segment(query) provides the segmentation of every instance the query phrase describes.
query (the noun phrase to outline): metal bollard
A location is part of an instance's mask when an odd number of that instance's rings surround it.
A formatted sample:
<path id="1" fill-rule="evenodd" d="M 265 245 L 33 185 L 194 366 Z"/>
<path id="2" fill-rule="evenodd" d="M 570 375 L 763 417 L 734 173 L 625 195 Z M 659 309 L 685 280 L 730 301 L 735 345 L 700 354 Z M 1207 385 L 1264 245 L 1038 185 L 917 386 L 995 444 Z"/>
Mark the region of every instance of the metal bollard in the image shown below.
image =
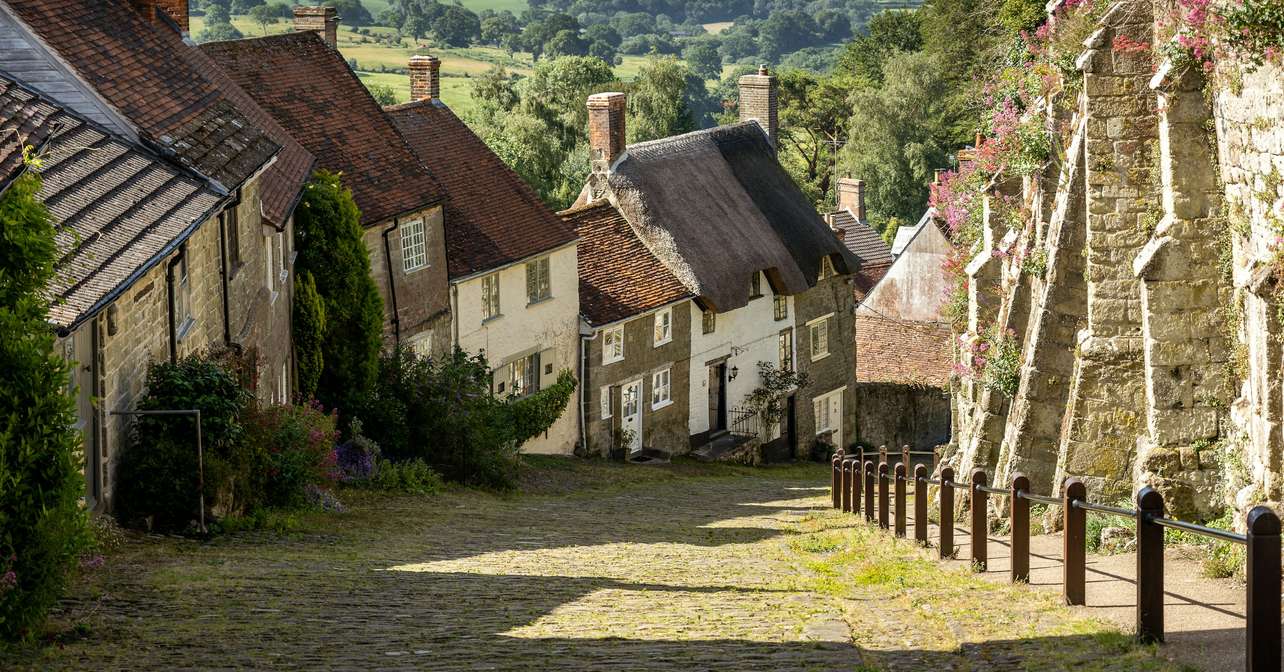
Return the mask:
<path id="1" fill-rule="evenodd" d="M 1085 511 L 1074 506 L 1074 502 L 1086 500 L 1086 487 L 1079 479 L 1071 478 L 1065 482 L 1063 489 L 1063 501 L 1062 505 L 1064 518 L 1063 545 L 1063 595 L 1067 605 L 1082 605 L 1086 603 L 1085 594 L 1086 572 L 1086 518 Z"/>
<path id="2" fill-rule="evenodd" d="M 943 467 L 940 472 L 941 485 L 939 495 L 940 524 L 939 529 L 940 545 L 939 554 L 942 559 L 953 557 L 954 552 L 953 536 L 954 528 L 954 489 L 952 485 L 955 471 L 950 467 Z"/>
<path id="3" fill-rule="evenodd" d="M 831 458 L 831 486 L 832 506 L 836 509 L 840 507 L 841 489 L 841 465 L 844 452 L 840 447 Z"/>
<path id="4" fill-rule="evenodd" d="M 978 468 L 973 470 L 971 477 L 970 499 L 971 513 L 971 557 L 974 571 L 985 572 L 988 562 L 988 520 L 987 516 L 988 496 L 979 486 L 985 486 L 987 482 L 987 477 L 983 469 Z"/>
<path id="5" fill-rule="evenodd" d="M 896 503 L 895 510 L 895 523 L 894 532 L 895 536 L 902 538 L 906 536 L 906 522 L 907 518 L 906 511 L 906 463 L 895 464 L 894 475 L 894 491 Z"/>
<path id="6" fill-rule="evenodd" d="M 864 481 L 865 493 L 865 518 L 867 522 L 873 522 L 875 518 L 875 470 L 873 461 L 865 461 L 865 477 Z"/>
<path id="7" fill-rule="evenodd" d="M 1020 492 L 1029 492 L 1030 486 L 1029 479 L 1023 474 L 1018 472 L 1012 477 L 1010 494 L 1011 502 L 1011 551 L 1010 578 L 1013 583 L 1029 583 L 1030 511 L 1030 501 L 1019 496 Z"/>
<path id="8" fill-rule="evenodd" d="M 1164 641 L 1164 556 L 1164 530 L 1153 519 L 1164 516 L 1164 506 L 1162 494 L 1147 485 L 1136 494 L 1136 539 L 1137 543 L 1136 562 L 1136 635 L 1139 642 L 1147 644 Z"/>
<path id="9" fill-rule="evenodd" d="M 926 544 L 928 540 L 928 517 L 927 513 L 928 469 L 924 464 L 917 464 L 914 470 L 915 496 L 915 539 L 922 544 Z"/>
<path id="10" fill-rule="evenodd" d="M 878 523 L 880 528 L 885 529 L 889 529 L 889 510 L 888 467 L 887 462 L 883 462 L 878 465 L 878 503 L 879 507 L 878 516 Z"/>
<path id="11" fill-rule="evenodd" d="M 1256 506 L 1246 516 L 1247 559 L 1247 580 L 1246 669 L 1250 672 L 1280 671 L 1281 649 L 1281 524 L 1276 514 L 1266 506 Z"/>

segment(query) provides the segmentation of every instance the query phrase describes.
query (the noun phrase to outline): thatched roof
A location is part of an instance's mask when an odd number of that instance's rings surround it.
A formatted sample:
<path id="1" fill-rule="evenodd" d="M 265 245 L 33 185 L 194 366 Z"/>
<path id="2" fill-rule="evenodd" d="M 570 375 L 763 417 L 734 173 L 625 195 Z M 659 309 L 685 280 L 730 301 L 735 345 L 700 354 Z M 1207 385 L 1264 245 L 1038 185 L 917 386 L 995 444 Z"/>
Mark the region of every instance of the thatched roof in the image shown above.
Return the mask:
<path id="1" fill-rule="evenodd" d="M 816 284 L 823 256 L 830 256 L 835 270 L 842 274 L 853 273 L 859 264 L 780 165 L 765 133 L 755 120 L 629 146 L 604 179 L 595 175 L 595 183 L 624 215 L 647 246 L 689 290 L 722 312 L 747 305 L 752 272 L 764 271 L 777 292 L 798 295 Z"/>

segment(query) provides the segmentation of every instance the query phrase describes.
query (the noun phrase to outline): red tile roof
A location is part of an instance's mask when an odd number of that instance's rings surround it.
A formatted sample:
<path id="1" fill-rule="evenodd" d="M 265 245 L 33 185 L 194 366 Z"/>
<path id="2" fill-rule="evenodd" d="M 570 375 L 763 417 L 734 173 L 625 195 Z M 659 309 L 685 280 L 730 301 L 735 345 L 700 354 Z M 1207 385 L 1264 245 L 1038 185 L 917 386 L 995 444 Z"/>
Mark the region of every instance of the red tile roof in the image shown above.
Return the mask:
<path id="1" fill-rule="evenodd" d="M 376 224 L 439 202 L 443 195 L 441 187 L 412 153 L 385 114 L 338 52 L 328 47 L 317 33 L 310 31 L 250 39 L 203 44 L 200 48 L 208 55 L 316 157 L 321 168 L 343 173 L 343 183 L 351 190 L 366 225 Z"/>
<path id="2" fill-rule="evenodd" d="M 174 154 L 180 162 L 234 190 L 281 150 L 291 150 L 271 171 L 280 171 L 264 182 L 270 192 L 264 196 L 277 216 L 299 191 L 305 174 L 306 154 L 294 146 L 283 129 L 271 127 L 270 120 L 244 92 L 231 85 L 174 30 L 152 24 L 125 3 L 109 0 L 7 0 L 7 5 L 93 89 L 138 128 L 144 139 Z"/>
<path id="3" fill-rule="evenodd" d="M 878 282 L 886 275 L 892 264 L 889 263 L 874 265 L 862 265 L 854 276 L 856 297 L 859 301 L 863 300 Z"/>
<path id="4" fill-rule="evenodd" d="M 856 344 L 856 383 L 888 383 L 946 388 L 952 366 L 951 330 L 942 323 L 912 322 L 862 314 L 858 314 L 855 320 Z"/>
<path id="5" fill-rule="evenodd" d="M 542 203 L 531 188 L 495 154 L 447 107 L 438 101 L 419 101 L 385 108 L 411 149 L 437 178 L 447 193 L 445 228 L 449 277 L 453 279 L 493 269 L 568 244 L 576 238 L 576 232 Z"/>
<path id="6" fill-rule="evenodd" d="M 627 221 L 609 202 L 603 200 L 558 214 L 579 233 L 578 260 L 581 313 L 591 325 L 600 326 L 621 320 L 693 296 L 663 264 L 655 257 L 636 235 Z"/>

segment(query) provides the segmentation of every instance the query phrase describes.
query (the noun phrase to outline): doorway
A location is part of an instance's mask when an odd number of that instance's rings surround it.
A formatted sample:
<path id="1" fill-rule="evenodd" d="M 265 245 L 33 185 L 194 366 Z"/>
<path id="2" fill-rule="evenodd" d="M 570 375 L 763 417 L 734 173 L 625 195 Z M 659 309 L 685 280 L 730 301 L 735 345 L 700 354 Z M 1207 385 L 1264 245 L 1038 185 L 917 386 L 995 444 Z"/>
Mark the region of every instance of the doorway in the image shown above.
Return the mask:
<path id="1" fill-rule="evenodd" d="M 727 417 L 726 362 L 724 361 L 709 366 L 709 431 L 711 436 L 717 435 L 727 431 Z"/>
<path id="2" fill-rule="evenodd" d="M 630 455 L 642 451 L 642 381 L 638 380 L 623 386 L 621 394 L 621 429 L 628 434 L 627 448 Z"/>

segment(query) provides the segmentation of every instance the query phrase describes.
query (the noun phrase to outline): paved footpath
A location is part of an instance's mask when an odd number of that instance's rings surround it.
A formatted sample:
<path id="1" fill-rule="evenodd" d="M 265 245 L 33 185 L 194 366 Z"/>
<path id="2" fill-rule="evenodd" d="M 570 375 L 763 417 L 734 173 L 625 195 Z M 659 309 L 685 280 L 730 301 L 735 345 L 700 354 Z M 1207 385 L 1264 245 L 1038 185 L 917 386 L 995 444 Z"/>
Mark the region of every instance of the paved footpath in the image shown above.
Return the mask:
<path id="1" fill-rule="evenodd" d="M 828 508 L 827 470 L 802 468 L 771 474 L 671 480 L 574 495 L 502 497 L 462 491 L 436 497 L 354 497 L 348 515 L 316 514 L 305 521 L 303 533 L 234 535 L 206 544 L 176 539 L 135 539 L 109 557 L 105 570 L 78 584 L 54 617 L 64 627 L 83 624 L 31 659 L 0 661 L 0 669 L 180 670 L 185 669 L 608 670 L 1045 670 L 1176 670 L 1103 626 L 1074 618 L 1051 597 L 1026 588 L 997 586 L 926 559 L 927 555 Z"/>

